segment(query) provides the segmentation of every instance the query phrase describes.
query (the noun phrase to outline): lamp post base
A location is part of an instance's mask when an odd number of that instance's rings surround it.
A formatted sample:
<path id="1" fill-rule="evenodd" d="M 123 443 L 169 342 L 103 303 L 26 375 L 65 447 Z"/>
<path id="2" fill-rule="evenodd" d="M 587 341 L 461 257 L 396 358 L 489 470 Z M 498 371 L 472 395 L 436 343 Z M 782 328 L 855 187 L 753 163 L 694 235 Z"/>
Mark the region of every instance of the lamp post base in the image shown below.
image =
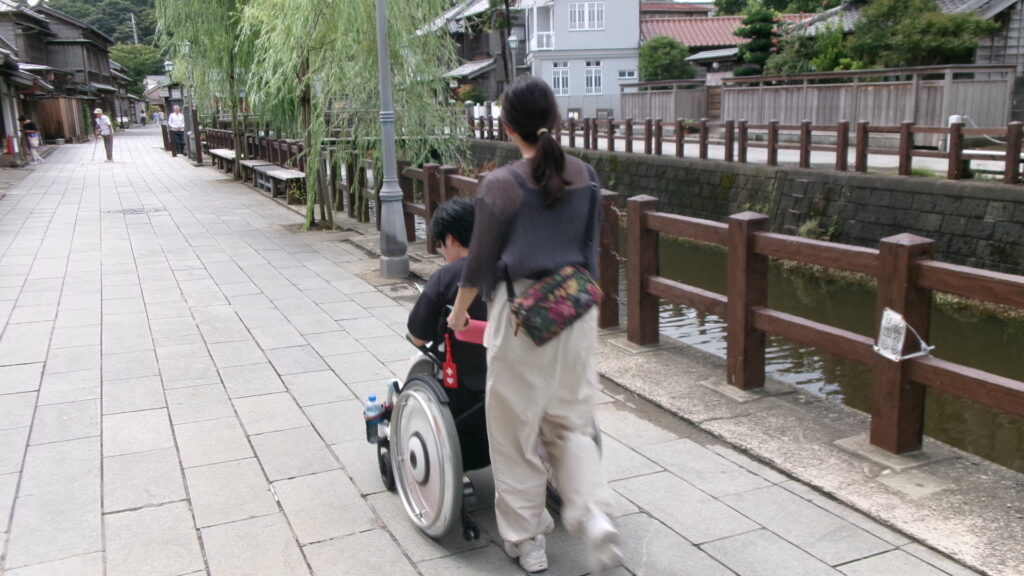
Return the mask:
<path id="1" fill-rule="evenodd" d="M 389 279 L 403 279 L 408 277 L 410 268 L 408 256 L 404 256 L 393 257 L 381 256 L 379 260 L 380 264 L 380 270 L 382 277 Z"/>

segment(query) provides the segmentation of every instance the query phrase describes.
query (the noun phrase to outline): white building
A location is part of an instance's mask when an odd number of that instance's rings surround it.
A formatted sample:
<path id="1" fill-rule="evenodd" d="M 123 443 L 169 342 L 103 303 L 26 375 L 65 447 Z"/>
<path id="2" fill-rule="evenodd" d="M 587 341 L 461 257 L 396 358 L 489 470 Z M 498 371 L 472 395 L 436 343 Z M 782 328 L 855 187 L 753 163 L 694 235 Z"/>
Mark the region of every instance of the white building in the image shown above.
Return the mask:
<path id="1" fill-rule="evenodd" d="M 637 83 L 640 39 L 640 0 L 581 1 L 571 0 L 525 0 L 520 3 L 526 25 L 526 62 L 532 74 L 545 80 L 553 87 L 564 117 L 616 117 L 620 111 L 620 84 Z"/>

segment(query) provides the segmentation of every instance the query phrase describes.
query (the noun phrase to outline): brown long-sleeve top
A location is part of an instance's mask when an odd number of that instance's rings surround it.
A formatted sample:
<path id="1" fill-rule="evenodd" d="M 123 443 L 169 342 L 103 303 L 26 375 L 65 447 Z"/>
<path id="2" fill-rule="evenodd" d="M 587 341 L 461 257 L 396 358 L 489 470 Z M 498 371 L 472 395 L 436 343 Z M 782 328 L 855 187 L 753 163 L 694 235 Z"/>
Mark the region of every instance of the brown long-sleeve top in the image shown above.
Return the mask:
<path id="1" fill-rule="evenodd" d="M 568 183 L 562 198 L 552 206 L 544 206 L 543 194 L 531 176 L 531 160 L 521 160 L 497 170 L 485 177 L 478 188 L 475 203 L 475 220 L 468 260 L 459 285 L 478 288 L 483 299 L 490 301 L 498 285 L 507 279 L 539 279 L 567 265 L 580 265 L 596 278 L 600 227 L 600 186 L 592 167 L 575 157 L 567 155 L 564 175 Z M 587 238 L 588 218 L 592 222 L 591 233 Z"/>

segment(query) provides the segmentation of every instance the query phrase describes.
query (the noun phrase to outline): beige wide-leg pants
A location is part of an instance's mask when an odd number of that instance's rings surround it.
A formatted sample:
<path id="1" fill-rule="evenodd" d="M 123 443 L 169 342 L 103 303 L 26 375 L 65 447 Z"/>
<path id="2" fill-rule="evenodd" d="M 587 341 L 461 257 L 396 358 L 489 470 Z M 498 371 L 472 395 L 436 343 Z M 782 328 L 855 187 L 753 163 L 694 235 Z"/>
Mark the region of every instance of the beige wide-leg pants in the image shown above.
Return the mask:
<path id="1" fill-rule="evenodd" d="M 487 348 L 488 372 L 485 404 L 490 452 L 496 492 L 495 504 L 498 528 L 504 540 L 516 543 L 552 531 L 555 523 L 546 509 L 547 472 L 538 451 L 538 438 L 553 465 L 558 488 L 563 500 L 562 517 L 567 529 L 577 532 L 588 506 L 593 505 L 607 514 L 611 499 L 600 465 L 600 452 L 591 437 L 598 376 L 595 357 L 597 346 L 597 310 L 592 309 L 553 340 L 540 347 L 536 346 L 522 330 L 516 335 L 503 287 L 489 306 L 485 344 Z M 515 282 L 516 294 L 521 293 L 533 282 L 527 280 Z"/>

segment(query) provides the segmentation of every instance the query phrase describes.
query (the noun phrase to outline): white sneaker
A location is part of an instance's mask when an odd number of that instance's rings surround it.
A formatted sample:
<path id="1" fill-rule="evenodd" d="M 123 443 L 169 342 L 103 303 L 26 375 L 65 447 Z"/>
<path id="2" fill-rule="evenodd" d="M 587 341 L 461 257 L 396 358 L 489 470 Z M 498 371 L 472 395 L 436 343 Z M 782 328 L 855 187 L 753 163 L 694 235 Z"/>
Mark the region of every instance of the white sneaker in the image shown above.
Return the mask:
<path id="1" fill-rule="evenodd" d="M 602 512 L 591 506 L 583 528 L 583 536 L 587 548 L 589 565 L 592 572 L 598 573 L 620 565 L 622 561 L 622 557 L 619 534 L 609 518 Z"/>
<path id="2" fill-rule="evenodd" d="M 504 542 L 504 550 L 506 554 L 512 558 L 518 558 L 520 566 L 528 573 L 542 572 L 548 568 L 548 561 L 545 550 L 545 535 L 539 535 L 534 538 L 518 543 Z"/>

